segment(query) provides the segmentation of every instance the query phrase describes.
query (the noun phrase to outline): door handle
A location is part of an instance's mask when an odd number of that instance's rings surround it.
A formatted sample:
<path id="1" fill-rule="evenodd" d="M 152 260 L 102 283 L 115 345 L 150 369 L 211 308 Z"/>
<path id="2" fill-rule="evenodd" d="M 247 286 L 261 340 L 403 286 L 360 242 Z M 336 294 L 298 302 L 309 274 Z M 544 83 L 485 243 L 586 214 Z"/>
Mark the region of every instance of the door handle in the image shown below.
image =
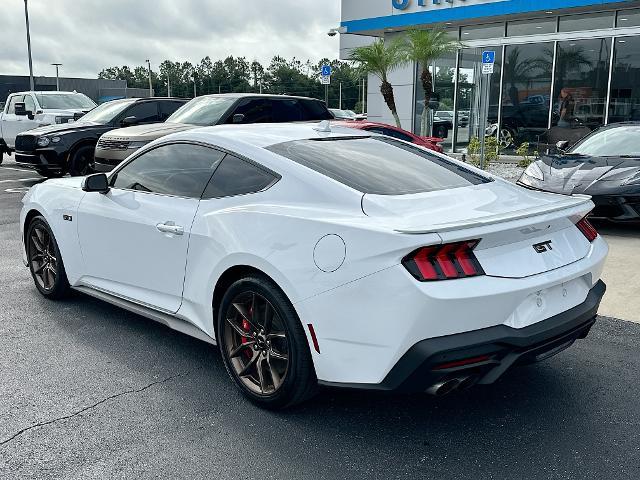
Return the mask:
<path id="1" fill-rule="evenodd" d="M 184 228 L 181 226 L 176 225 L 169 222 L 165 223 L 156 225 L 157 230 L 163 233 L 168 233 L 176 235 L 183 235 L 184 233 Z"/>

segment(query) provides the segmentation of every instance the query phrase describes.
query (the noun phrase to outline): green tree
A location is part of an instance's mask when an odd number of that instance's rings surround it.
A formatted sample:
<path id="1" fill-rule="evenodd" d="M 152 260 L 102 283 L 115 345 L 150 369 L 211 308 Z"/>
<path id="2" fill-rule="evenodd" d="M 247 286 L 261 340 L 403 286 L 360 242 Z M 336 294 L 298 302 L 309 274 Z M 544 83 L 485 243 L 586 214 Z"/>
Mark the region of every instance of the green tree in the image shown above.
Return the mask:
<path id="1" fill-rule="evenodd" d="M 401 45 L 401 49 L 408 60 L 418 63 L 422 68 L 420 77 L 425 96 L 425 105 L 421 115 L 421 136 L 427 135 L 427 114 L 433 90 L 433 77 L 429 67 L 437 60 L 450 53 L 456 52 L 458 48 L 461 48 L 461 44 L 442 29 L 436 27 L 428 30 L 422 29 L 413 29 L 408 31 L 404 41 Z"/>
<path id="2" fill-rule="evenodd" d="M 350 59 L 358 63 L 364 72 L 374 75 L 380 79 L 381 83 L 380 90 L 384 100 L 395 120 L 396 125 L 401 129 L 401 123 L 397 111 L 393 88 L 388 79 L 389 74 L 398 67 L 406 63 L 406 56 L 404 55 L 401 42 L 395 41 L 385 42 L 382 38 L 369 45 L 353 48 Z"/>

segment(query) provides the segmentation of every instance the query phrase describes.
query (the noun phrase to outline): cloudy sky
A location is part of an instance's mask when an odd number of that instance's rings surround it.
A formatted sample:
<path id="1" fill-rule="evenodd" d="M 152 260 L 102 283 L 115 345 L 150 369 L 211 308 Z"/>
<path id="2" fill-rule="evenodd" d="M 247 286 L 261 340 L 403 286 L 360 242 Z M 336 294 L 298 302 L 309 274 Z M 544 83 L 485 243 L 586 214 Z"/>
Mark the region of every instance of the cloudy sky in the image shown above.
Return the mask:
<path id="1" fill-rule="evenodd" d="M 230 55 L 243 56 L 266 63 L 275 55 L 315 60 L 325 57 L 334 58 L 338 57 L 338 39 L 326 36 L 328 29 L 339 24 L 340 0 L 65 0 L 28 0 L 35 75 L 54 75 L 55 69 L 49 65 L 55 62 L 64 63 L 60 76 L 81 77 L 94 77 L 105 67 L 117 65 L 143 65 L 146 58 L 150 58 L 155 69 L 162 60 L 199 62 L 207 54 L 214 60 Z M 28 70 L 23 0 L 0 0 L 2 15 L 0 34 L 0 74 L 28 75 Z"/>

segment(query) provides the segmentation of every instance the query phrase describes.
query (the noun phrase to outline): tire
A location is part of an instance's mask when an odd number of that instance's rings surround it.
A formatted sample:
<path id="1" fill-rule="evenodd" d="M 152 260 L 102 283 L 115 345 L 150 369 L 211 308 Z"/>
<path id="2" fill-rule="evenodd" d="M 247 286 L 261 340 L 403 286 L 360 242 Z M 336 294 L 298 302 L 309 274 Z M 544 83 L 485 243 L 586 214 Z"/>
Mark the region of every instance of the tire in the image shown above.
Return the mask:
<path id="1" fill-rule="evenodd" d="M 94 145 L 83 145 L 73 152 L 70 159 L 69 166 L 69 172 L 71 176 L 84 176 L 93 173 L 92 165 L 93 163 L 95 147 Z"/>
<path id="2" fill-rule="evenodd" d="M 511 128 L 507 127 L 502 127 L 499 132 L 499 145 L 502 149 L 506 149 L 514 146 L 515 142 L 515 132 Z"/>
<path id="3" fill-rule="evenodd" d="M 217 323 L 218 343 L 227 372 L 244 396 L 260 407 L 274 410 L 289 407 L 311 398 L 317 390 L 317 381 L 306 336 L 299 318 L 289 300 L 274 282 L 265 276 L 256 274 L 241 279 L 232 284 L 223 296 L 218 313 Z"/>
<path id="4" fill-rule="evenodd" d="M 0 164 L 2 164 L 4 159 L 4 152 L 0 150 Z"/>
<path id="5" fill-rule="evenodd" d="M 36 216 L 31 221 L 27 229 L 25 240 L 30 271 L 37 289 L 45 297 L 52 300 L 59 300 L 68 295 L 70 288 L 63 262 L 56 240 L 49 225 L 42 216 Z"/>
<path id="6" fill-rule="evenodd" d="M 59 178 L 65 175 L 63 171 L 53 171 L 40 169 L 36 169 L 37 173 L 44 177 L 49 178 Z"/>

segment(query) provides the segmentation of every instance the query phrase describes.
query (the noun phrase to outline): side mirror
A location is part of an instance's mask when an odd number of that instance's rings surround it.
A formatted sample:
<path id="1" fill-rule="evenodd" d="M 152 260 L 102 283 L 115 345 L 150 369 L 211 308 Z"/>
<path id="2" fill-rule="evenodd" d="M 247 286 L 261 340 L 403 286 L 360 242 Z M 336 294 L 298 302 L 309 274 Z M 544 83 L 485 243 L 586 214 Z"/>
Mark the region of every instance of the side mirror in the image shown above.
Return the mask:
<path id="1" fill-rule="evenodd" d="M 92 192 L 107 193 L 109 190 L 108 179 L 105 173 L 98 173 L 91 175 L 87 176 L 83 181 L 82 186 L 82 190 L 86 192 Z"/>
<path id="2" fill-rule="evenodd" d="M 246 115 L 240 114 L 234 114 L 232 120 L 233 124 L 240 124 L 244 122 L 245 116 Z"/>
<path id="3" fill-rule="evenodd" d="M 27 116 L 28 114 L 25 103 L 23 102 L 16 102 L 15 105 L 15 115 L 20 116 Z"/>
<path id="4" fill-rule="evenodd" d="M 122 127 L 126 127 L 136 125 L 138 122 L 137 117 L 133 116 L 130 116 L 125 118 L 120 122 Z"/>
<path id="5" fill-rule="evenodd" d="M 569 141 L 564 140 L 562 141 L 558 141 L 556 144 L 556 148 L 560 151 L 564 152 L 567 148 L 569 145 Z"/>

